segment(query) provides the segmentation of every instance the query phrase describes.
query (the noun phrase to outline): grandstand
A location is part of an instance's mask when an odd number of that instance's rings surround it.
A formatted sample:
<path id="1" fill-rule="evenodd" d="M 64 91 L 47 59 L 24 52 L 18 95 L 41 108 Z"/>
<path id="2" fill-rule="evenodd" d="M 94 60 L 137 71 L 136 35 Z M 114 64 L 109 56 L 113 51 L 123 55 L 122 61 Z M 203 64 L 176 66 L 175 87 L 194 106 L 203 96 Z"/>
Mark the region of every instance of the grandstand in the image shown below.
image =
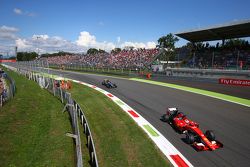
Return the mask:
<path id="1" fill-rule="evenodd" d="M 115 52 L 107 53 L 108 52 L 91 54 L 79 55 L 70 55 L 60 56 L 48 57 L 47 59 L 50 64 L 62 65 L 71 64 L 80 64 L 86 67 L 104 68 L 127 69 L 136 69 L 148 67 L 158 56 L 161 52 L 163 52 L 158 49 L 147 49 L 125 50 L 125 49 L 119 52 Z"/>
<path id="2" fill-rule="evenodd" d="M 193 30 L 189 31 L 180 32 L 175 34 L 177 36 L 187 40 L 193 44 L 194 48 L 192 52 L 191 58 L 187 61 L 187 65 L 190 67 L 206 68 L 227 69 L 241 69 L 250 70 L 250 46 L 248 41 L 242 40 L 236 39 L 238 40 L 229 40 L 235 38 L 250 37 L 250 20 L 246 20 L 244 21 L 240 21 L 206 28 Z M 199 42 L 210 41 L 215 41 L 217 40 L 221 40 L 222 44 L 217 43 L 216 47 L 212 46 L 212 47 L 207 44 L 205 45 Z"/>

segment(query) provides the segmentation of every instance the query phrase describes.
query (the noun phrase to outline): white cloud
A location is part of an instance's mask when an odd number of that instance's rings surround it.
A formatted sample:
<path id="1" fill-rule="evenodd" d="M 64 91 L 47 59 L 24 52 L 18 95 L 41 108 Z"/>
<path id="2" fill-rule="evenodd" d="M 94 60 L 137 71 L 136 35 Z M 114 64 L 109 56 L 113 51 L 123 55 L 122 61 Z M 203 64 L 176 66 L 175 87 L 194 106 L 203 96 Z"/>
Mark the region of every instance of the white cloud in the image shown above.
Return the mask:
<path id="1" fill-rule="evenodd" d="M 97 41 L 95 36 L 90 34 L 90 33 L 86 31 L 82 31 L 84 32 L 81 32 L 76 43 L 79 46 L 81 46 L 87 49 L 90 48 L 95 48 L 104 50 L 109 51 L 115 48 L 116 47 L 114 43 L 110 42 L 106 42 L 106 41 L 101 42 Z M 155 48 L 156 46 L 155 42 L 149 42 L 145 43 L 139 42 L 125 42 L 120 44 L 121 40 L 120 36 L 117 37 L 117 43 L 121 45 L 116 46 L 119 47 L 123 48 L 127 46 L 131 46 L 135 48 L 144 48 L 148 49 Z"/>
<path id="2" fill-rule="evenodd" d="M 90 34 L 89 32 L 84 31 L 80 33 L 80 37 L 79 35 L 77 42 L 76 40 L 77 45 L 86 47 L 93 46 L 96 44 L 96 37 Z"/>
<path id="3" fill-rule="evenodd" d="M 119 41 L 121 41 L 120 37 L 117 37 L 117 47 L 113 42 L 103 41 L 97 41 L 95 36 L 90 33 L 86 31 L 81 32 L 76 41 L 69 41 L 61 37 L 57 36 L 50 36 L 46 34 L 35 34 L 33 35 L 29 38 L 17 38 L 15 34 L 18 30 L 17 28 L 13 27 L 2 26 L 1 28 L 0 26 L 0 40 L 1 38 L 1 34 L 6 34 L 7 31 L 10 35 L 9 34 L 8 38 L 11 38 L 13 42 L 12 45 L 18 47 L 18 51 L 39 51 L 40 54 L 45 53 L 51 53 L 61 51 L 77 53 L 81 52 L 85 52 L 90 48 L 94 48 L 101 49 L 106 51 L 110 51 L 116 47 L 124 48 L 124 47 L 128 46 L 132 46 L 136 48 L 155 48 L 156 45 L 155 42 L 126 42 L 122 43 Z"/>
<path id="4" fill-rule="evenodd" d="M 151 49 L 156 47 L 156 43 L 151 41 L 152 42 L 147 42 L 146 48 Z"/>
<path id="5" fill-rule="evenodd" d="M 49 36 L 45 34 L 46 35 L 33 35 L 32 38 L 34 40 L 45 40 L 49 38 Z"/>
<path id="6" fill-rule="evenodd" d="M 18 31 L 18 29 L 14 27 L 10 27 L 3 25 L 5 26 L 1 26 L 0 28 L 0 32 L 10 33 L 14 33 Z"/>
<path id="7" fill-rule="evenodd" d="M 126 42 L 128 41 L 125 42 L 121 44 L 121 48 L 127 47 L 142 48 L 151 49 L 156 47 L 156 46 L 155 42 L 149 42 L 145 43 L 139 42 Z"/>
<path id="8" fill-rule="evenodd" d="M 85 31 L 84 31 L 80 33 L 80 36 L 79 36 L 77 41 L 76 42 L 77 45 L 80 46 L 87 48 L 93 48 L 91 47 L 104 50 L 109 51 L 115 48 L 115 45 L 111 42 L 105 42 L 107 41 L 100 42 L 96 41 L 96 37 L 95 36 L 90 34 L 89 32 Z"/>
<path id="9" fill-rule="evenodd" d="M 30 48 L 33 46 L 31 45 L 30 45 L 28 41 L 26 39 L 22 39 L 18 38 L 16 41 L 16 45 L 18 48 L 19 49 L 24 50 L 22 49 Z"/>
<path id="10" fill-rule="evenodd" d="M 23 13 L 21 9 L 15 8 L 13 9 L 15 10 L 13 10 L 15 14 L 20 15 L 24 14 Z"/>
<path id="11" fill-rule="evenodd" d="M 145 44 L 144 43 L 132 42 L 126 42 L 128 41 L 125 42 L 122 44 L 121 45 L 122 48 L 127 47 L 141 48 L 145 48 Z"/>
<path id="12" fill-rule="evenodd" d="M 0 29 L 0 40 L 11 40 L 16 39 L 16 34 L 18 31 L 18 29 L 14 27 L 10 27 L 3 25 L 5 26 L 1 26 Z"/>
<path id="13" fill-rule="evenodd" d="M 81 52 L 85 52 L 86 50 L 86 48 L 81 47 L 83 46 L 78 46 L 76 43 L 69 41 L 66 40 L 61 37 L 57 36 L 53 36 L 51 37 L 46 34 L 40 35 L 34 34 L 32 37 L 24 39 L 18 38 L 15 42 L 16 46 L 18 47 L 18 51 L 35 51 L 35 52 L 39 51 L 40 54 L 47 53 L 51 53 L 61 51 L 78 53 Z"/>
<path id="14" fill-rule="evenodd" d="M 22 11 L 22 10 L 18 8 L 14 8 L 13 11 L 14 13 L 18 15 L 22 15 L 32 17 L 36 16 L 37 15 L 33 12 L 26 11 Z"/>

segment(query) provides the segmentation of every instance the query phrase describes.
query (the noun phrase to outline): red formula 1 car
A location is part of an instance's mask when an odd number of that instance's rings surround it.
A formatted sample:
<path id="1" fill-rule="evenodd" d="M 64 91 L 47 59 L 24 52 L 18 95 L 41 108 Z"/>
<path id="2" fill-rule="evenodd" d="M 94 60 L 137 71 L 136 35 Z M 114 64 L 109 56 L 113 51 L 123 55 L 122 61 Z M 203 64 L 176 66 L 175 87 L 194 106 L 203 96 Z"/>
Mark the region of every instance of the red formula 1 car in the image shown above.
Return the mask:
<path id="1" fill-rule="evenodd" d="M 189 119 L 181 112 L 179 112 L 177 108 L 167 108 L 167 113 L 162 116 L 161 120 L 169 123 L 175 129 L 179 132 L 182 133 L 186 134 L 186 141 L 187 143 L 192 145 L 197 151 L 212 150 L 223 147 L 223 144 L 216 140 L 215 141 L 215 136 L 213 132 L 209 130 L 206 131 L 205 134 L 199 129 L 199 124 Z"/>

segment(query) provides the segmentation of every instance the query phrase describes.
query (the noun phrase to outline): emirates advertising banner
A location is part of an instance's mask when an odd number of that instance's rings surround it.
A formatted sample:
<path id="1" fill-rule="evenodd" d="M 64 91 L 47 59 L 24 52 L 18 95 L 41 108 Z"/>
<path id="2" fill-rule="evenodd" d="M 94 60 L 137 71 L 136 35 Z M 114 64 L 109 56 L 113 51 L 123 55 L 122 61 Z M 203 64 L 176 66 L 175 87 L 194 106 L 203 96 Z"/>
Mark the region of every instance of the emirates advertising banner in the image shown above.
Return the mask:
<path id="1" fill-rule="evenodd" d="M 224 78 L 220 78 L 219 80 L 219 84 L 231 85 L 242 86 L 250 86 L 250 80 L 244 80 L 238 79 Z"/>

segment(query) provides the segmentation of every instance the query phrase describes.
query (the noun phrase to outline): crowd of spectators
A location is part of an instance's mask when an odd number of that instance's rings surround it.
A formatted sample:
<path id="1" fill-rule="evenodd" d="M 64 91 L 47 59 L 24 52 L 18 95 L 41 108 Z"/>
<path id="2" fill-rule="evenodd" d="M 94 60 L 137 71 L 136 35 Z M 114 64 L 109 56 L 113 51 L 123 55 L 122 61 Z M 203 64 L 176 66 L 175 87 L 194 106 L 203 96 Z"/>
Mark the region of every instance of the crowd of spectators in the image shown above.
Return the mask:
<path id="1" fill-rule="evenodd" d="M 240 69 L 244 69 L 249 70 L 250 68 L 250 51 L 246 50 L 234 50 L 234 51 L 224 49 L 226 50 L 218 51 L 210 51 L 196 52 L 195 56 L 193 56 L 188 60 L 187 65 L 187 66 L 191 67 L 206 68 L 225 69 L 233 69 L 237 68 Z"/>
<path id="2" fill-rule="evenodd" d="M 246 70 L 250 68 L 250 45 L 248 41 L 243 39 L 229 39 L 220 44 L 219 42 L 215 45 L 211 45 L 208 43 L 196 42 L 198 43 L 188 43 L 184 46 L 177 50 L 182 53 L 184 55 L 180 57 L 185 57 L 185 55 L 188 55 L 185 60 L 187 60 L 187 66 L 193 67 L 206 68 L 229 69 L 246 69 Z"/>
<path id="3" fill-rule="evenodd" d="M 7 90 L 6 83 L 4 79 L 4 72 L 1 68 L 0 71 L 0 96 L 1 96 L 0 100 L 1 100 L 0 104 L 2 105 L 2 103 L 5 99 L 7 96 Z"/>
<path id="4" fill-rule="evenodd" d="M 159 49 L 125 49 L 115 52 L 108 53 L 106 52 L 88 53 L 83 55 L 81 54 L 66 54 L 58 56 L 48 56 L 47 60 L 50 64 L 63 65 L 75 64 L 79 64 L 86 67 L 104 68 L 127 69 L 137 69 L 145 67 L 149 67 L 150 65 L 156 58 L 159 55 L 160 51 Z M 204 49 L 195 51 L 195 56 L 189 52 L 185 52 L 182 57 L 183 51 L 179 52 L 176 52 L 178 60 L 182 61 L 184 66 L 195 68 L 205 68 L 228 69 L 243 69 L 250 70 L 250 49 L 244 49 L 240 50 L 227 48 L 211 49 Z"/>
<path id="5" fill-rule="evenodd" d="M 132 49 L 128 50 L 122 50 L 118 52 L 116 52 L 106 53 L 108 52 L 91 54 L 79 55 L 68 55 L 60 56 L 48 57 L 47 59 L 50 64 L 64 65 L 67 64 L 75 64 L 75 63 L 90 67 L 96 67 L 123 68 L 137 68 L 145 66 L 148 66 L 155 58 L 158 55 L 159 51 L 158 49 Z"/>

